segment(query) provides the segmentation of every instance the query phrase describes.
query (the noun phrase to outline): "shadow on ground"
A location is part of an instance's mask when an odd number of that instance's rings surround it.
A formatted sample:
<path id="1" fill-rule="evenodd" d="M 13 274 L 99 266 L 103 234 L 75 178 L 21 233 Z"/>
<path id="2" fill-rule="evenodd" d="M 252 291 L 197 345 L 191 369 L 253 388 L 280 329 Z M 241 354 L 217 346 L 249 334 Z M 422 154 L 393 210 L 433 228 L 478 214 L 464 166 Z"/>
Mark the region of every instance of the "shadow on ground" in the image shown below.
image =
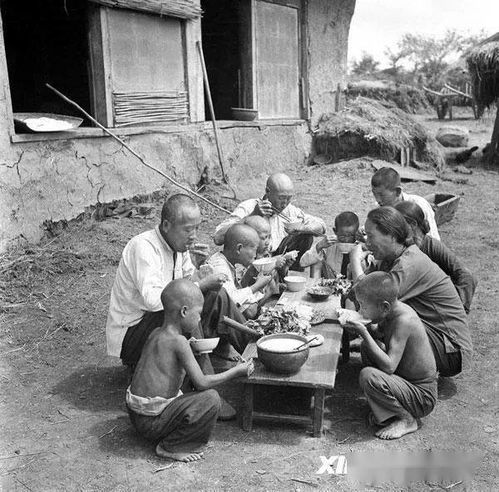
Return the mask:
<path id="1" fill-rule="evenodd" d="M 58 383 L 50 392 L 55 395 L 59 395 L 77 408 L 96 412 L 120 410 L 124 408 L 124 398 L 126 387 L 128 383 L 128 376 L 124 367 L 120 366 L 106 367 L 88 366 L 74 372 L 69 376 Z"/>

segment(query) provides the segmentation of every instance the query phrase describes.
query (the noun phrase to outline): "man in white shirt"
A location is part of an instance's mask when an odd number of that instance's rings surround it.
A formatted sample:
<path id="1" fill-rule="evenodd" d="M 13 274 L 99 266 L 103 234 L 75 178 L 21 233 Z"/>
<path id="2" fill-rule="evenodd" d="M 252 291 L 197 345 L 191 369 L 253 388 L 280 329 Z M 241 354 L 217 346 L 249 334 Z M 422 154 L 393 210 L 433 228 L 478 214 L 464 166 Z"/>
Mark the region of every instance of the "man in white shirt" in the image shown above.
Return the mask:
<path id="1" fill-rule="evenodd" d="M 429 202 L 424 198 L 418 195 L 409 194 L 402 191 L 400 175 L 395 169 L 388 167 L 383 167 L 375 172 L 371 179 L 371 187 L 373 195 L 380 206 L 393 206 L 402 201 L 410 201 L 415 203 L 420 206 L 430 227 L 429 235 L 435 239 L 440 240 L 435 218 L 435 214 Z"/>
<path id="2" fill-rule="evenodd" d="M 325 233 L 325 225 L 322 220 L 304 212 L 290 203 L 294 193 L 294 187 L 292 181 L 286 174 L 277 173 L 270 176 L 267 181 L 264 198 L 249 199 L 242 202 L 235 208 L 230 217 L 223 221 L 216 229 L 214 237 L 215 244 L 220 245 L 224 244 L 224 236 L 229 227 L 251 215 L 257 215 L 268 217 L 271 231 L 270 251 L 273 256 L 281 254 L 287 251 L 295 250 L 299 252 L 296 262 L 291 268 L 302 270 L 298 263 L 302 254 L 310 248 L 314 235 Z"/>
<path id="3" fill-rule="evenodd" d="M 242 351 L 248 340 L 242 335 L 226 326 L 222 321 L 224 314 L 243 323 L 245 319 L 222 287 L 226 279 L 226 275 L 211 273 L 203 276 L 196 269 L 191 260 L 191 255 L 199 265 L 207 258 L 208 246 L 196 243 L 198 229 L 201 222 L 201 214 L 198 206 L 188 195 L 178 194 L 169 198 L 163 206 L 160 225 L 131 239 L 124 248 L 112 290 L 106 327 L 107 349 L 109 355 L 120 357 L 125 365 L 134 367 L 140 357 L 143 346 L 150 333 L 163 322 L 163 308 L 161 302 L 161 292 L 171 280 L 179 278 L 190 278 L 197 283 L 205 298 L 202 315 L 202 325 L 198 333 L 191 333 L 197 338 L 213 336 L 220 336 L 227 339 L 237 350 Z M 207 372 L 213 370 L 207 357 L 203 367 Z"/>

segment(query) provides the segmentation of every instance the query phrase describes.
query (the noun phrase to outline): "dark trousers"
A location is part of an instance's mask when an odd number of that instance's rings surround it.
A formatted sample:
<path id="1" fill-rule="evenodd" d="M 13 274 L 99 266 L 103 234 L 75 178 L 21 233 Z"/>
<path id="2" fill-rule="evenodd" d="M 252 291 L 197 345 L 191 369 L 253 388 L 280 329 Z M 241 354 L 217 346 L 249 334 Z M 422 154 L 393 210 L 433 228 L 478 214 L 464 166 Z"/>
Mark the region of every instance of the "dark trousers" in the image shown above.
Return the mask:
<path id="1" fill-rule="evenodd" d="M 291 234 L 285 237 L 281 242 L 276 250 L 271 254 L 274 256 L 280 255 L 290 251 L 297 250 L 298 254 L 296 261 L 290 266 L 290 269 L 299 271 L 303 271 L 303 267 L 300 266 L 300 260 L 303 255 L 311 246 L 314 238 L 313 234 L 304 233 L 302 234 Z"/>
<path id="2" fill-rule="evenodd" d="M 204 294 L 204 303 L 201 318 L 201 326 L 187 337 L 192 336 L 196 338 L 213 337 L 221 337 L 223 342 L 229 342 L 239 353 L 243 352 L 249 340 L 248 336 L 227 326 L 223 321 L 223 316 L 227 316 L 241 323 L 247 321 L 222 287 L 218 292 L 210 291 Z M 128 328 L 123 341 L 120 356 L 124 364 L 134 368 L 138 361 L 145 343 L 151 332 L 156 328 L 162 325 L 164 317 L 164 311 L 147 312 L 138 324 Z M 199 358 L 198 362 L 205 373 L 214 373 L 208 358 L 205 354 Z"/>
<path id="3" fill-rule="evenodd" d="M 207 443 L 212 433 L 220 410 L 221 402 L 219 395 L 216 390 L 211 389 L 203 391 L 187 393 L 178 397 L 169 404 L 159 416 L 146 416 L 138 414 L 128 408 L 130 419 L 139 434 L 145 438 L 155 443 L 159 443 L 165 451 L 176 452 L 195 452 Z"/>
<path id="4" fill-rule="evenodd" d="M 429 327 L 425 326 L 432 350 L 434 354 L 437 367 L 437 370 L 441 376 L 448 377 L 454 376 L 460 373 L 462 369 L 462 355 L 459 347 L 455 346 L 456 350 L 457 351 L 448 353 L 445 346 L 444 335 L 440 332 Z"/>

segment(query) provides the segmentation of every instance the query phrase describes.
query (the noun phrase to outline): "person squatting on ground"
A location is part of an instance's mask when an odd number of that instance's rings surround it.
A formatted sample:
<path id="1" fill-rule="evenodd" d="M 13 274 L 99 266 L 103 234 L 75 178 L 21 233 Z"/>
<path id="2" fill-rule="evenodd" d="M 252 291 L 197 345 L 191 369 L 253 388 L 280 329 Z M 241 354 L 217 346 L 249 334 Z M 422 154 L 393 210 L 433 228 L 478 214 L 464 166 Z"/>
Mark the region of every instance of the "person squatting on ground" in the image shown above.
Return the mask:
<path id="1" fill-rule="evenodd" d="M 272 256 L 281 255 L 287 251 L 298 250 L 298 256 L 291 268 L 301 270 L 299 263 L 302 254 L 311 247 L 314 235 L 325 233 L 325 225 L 322 220 L 304 212 L 290 203 L 294 193 L 294 187 L 292 181 L 285 173 L 275 173 L 268 178 L 263 198 L 254 198 L 243 201 L 235 208 L 230 217 L 217 226 L 214 237 L 215 244 L 222 245 L 224 241 L 224 235 L 230 226 L 242 220 L 251 215 L 256 215 L 268 217 L 271 231 L 270 251 Z"/>
<path id="2" fill-rule="evenodd" d="M 435 214 L 429 202 L 424 198 L 415 194 L 409 194 L 402 191 L 400 174 L 395 169 L 388 167 L 383 167 L 376 171 L 371 178 L 371 190 L 379 206 L 393 206 L 402 201 L 408 201 L 413 202 L 420 206 L 429 225 L 429 230 L 428 234 L 435 239 L 440 240 L 439 234 L 435 218 Z"/>
<path id="3" fill-rule="evenodd" d="M 460 260 L 445 244 L 429 235 L 429 226 L 422 210 L 415 202 L 403 201 L 396 204 L 394 208 L 398 210 L 403 216 L 411 229 L 414 242 L 420 249 L 424 253 L 446 273 L 450 278 L 455 287 L 467 314 L 469 314 L 471 304 L 477 284 L 477 280 L 473 274 L 464 266 Z"/>
<path id="4" fill-rule="evenodd" d="M 466 314 L 456 290 L 449 277 L 413 243 L 411 231 L 402 214 L 394 208 L 384 206 L 371 210 L 368 214 L 365 226 L 367 241 L 365 245 L 357 244 L 350 253 L 352 276 L 356 282 L 364 275 L 362 260 L 370 252 L 378 262 L 367 269 L 366 274 L 375 269 L 386 272 L 393 278 L 397 287 L 399 299 L 414 309 L 425 326 L 440 375 L 445 377 L 457 375 L 470 364 L 473 348 Z"/>
<path id="5" fill-rule="evenodd" d="M 120 357 L 125 365 L 133 369 L 139 358 L 143 347 L 149 335 L 154 329 L 162 324 L 164 315 L 160 295 L 165 286 L 173 280 L 181 278 L 190 278 L 197 281 L 205 300 L 201 317 L 201 325 L 193 335 L 197 338 L 220 336 L 219 350 L 232 346 L 241 354 L 249 340 L 247 336 L 227 327 L 223 322 L 224 315 L 240 322 L 245 322 L 245 318 L 222 287 L 226 279 L 225 275 L 212 273 L 203 277 L 191 261 L 191 254 L 199 267 L 208 256 L 208 246 L 197 244 L 197 232 L 201 222 L 201 214 L 198 206 L 190 196 L 182 194 L 177 194 L 170 197 L 163 205 L 160 224 L 155 228 L 137 235 L 128 242 L 123 251 L 112 289 L 106 328 L 107 347 L 109 355 Z M 201 355 L 199 361 L 205 373 L 214 373 L 211 361 L 207 355 Z M 221 414 L 221 418 L 233 418 L 236 412 L 224 401 L 224 408 Z"/>
<path id="6" fill-rule="evenodd" d="M 240 309 L 247 319 L 253 319 L 258 315 L 259 307 L 272 295 L 278 291 L 278 287 L 272 275 L 262 275 L 250 286 L 242 287 L 236 271 L 236 264 L 248 268 L 255 259 L 260 240 L 259 236 L 256 230 L 248 225 L 242 224 L 234 224 L 225 232 L 223 250 L 214 254 L 206 261 L 213 269 L 214 273 L 224 274 L 227 279 L 223 286 L 231 298 Z"/>
<path id="7" fill-rule="evenodd" d="M 140 435 L 156 444 L 156 454 L 162 457 L 187 462 L 199 460 L 203 455 L 203 448 L 207 443 L 213 431 L 221 406 L 221 400 L 216 390 L 210 388 L 236 377 L 249 376 L 253 371 L 253 361 L 243 362 L 220 374 L 204 375 L 196 359 L 187 338 L 196 331 L 200 322 L 204 300 L 201 290 L 189 280 L 179 279 L 169 282 L 161 294 L 161 300 L 164 310 L 164 319 L 161 326 L 154 329 L 147 339 L 136 367 L 131 383 L 126 392 L 126 403 L 132 424 Z M 182 393 L 181 388 L 187 375 L 195 390 L 188 393 Z"/>
<path id="8" fill-rule="evenodd" d="M 437 376 L 436 365 L 425 328 L 414 310 L 397 299 L 398 292 L 396 282 L 387 272 L 374 272 L 361 279 L 355 287 L 356 296 L 360 306 L 360 315 L 378 325 L 370 328 L 358 321 L 348 321 L 344 327 L 362 338 L 361 353 L 365 366 L 360 372 L 359 383 L 367 398 L 371 411 L 369 423 L 383 427 L 374 434 L 381 439 L 397 439 L 418 429 L 417 419 L 424 417 L 431 413 L 437 401 Z"/>

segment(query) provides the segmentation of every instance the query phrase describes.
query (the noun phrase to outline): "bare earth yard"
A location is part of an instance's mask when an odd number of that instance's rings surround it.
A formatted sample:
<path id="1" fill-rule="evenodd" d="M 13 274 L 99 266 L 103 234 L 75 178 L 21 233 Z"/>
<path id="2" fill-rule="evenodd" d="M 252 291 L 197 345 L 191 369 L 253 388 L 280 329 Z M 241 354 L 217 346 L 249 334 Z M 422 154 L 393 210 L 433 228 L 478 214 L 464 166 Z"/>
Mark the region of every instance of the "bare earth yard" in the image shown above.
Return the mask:
<path id="1" fill-rule="evenodd" d="M 462 195 L 456 218 L 441 227 L 442 238 L 479 277 L 479 285 L 469 318 L 475 346 L 473 371 L 459 377 L 441 382 L 439 403 L 418 432 L 393 443 L 376 440 L 365 423 L 367 404 L 360 393 L 356 377 L 361 367 L 357 352 L 348 364 L 339 366 L 336 388 L 327 402 L 327 431 L 322 439 L 312 438 L 305 428 L 256 422 L 251 433 L 242 432 L 237 422 L 218 423 L 212 443 L 201 462 L 190 464 L 173 463 L 155 458 L 153 446 L 137 437 L 128 420 L 123 398 L 127 380 L 120 361 L 106 356 L 104 331 L 109 294 L 122 248 L 132 236 L 155 225 L 159 217 L 110 219 L 100 222 L 88 219 L 70 224 L 57 237 L 4 259 L 15 263 L 1 272 L 0 337 L 1 418 L 3 425 L 0 441 L 0 473 L 3 490 L 59 491 L 100 490 L 126 491 L 159 490 L 357 490 L 346 477 L 316 473 L 321 464 L 320 457 L 361 451 L 440 450 L 476 451 L 481 454 L 480 464 L 466 490 L 497 490 L 499 439 L 498 412 L 498 357 L 499 225 L 499 170 L 483 168 L 472 161 L 473 175 L 454 174 L 451 166 L 437 184 L 406 183 L 406 190 L 424 195 L 437 191 Z M 360 159 L 327 166 L 289 169 L 296 186 L 295 202 L 309 212 L 323 217 L 331 228 L 335 214 L 346 209 L 356 211 L 363 219 L 374 204 L 369 185 L 372 169 L 368 160 Z M 491 120 L 478 124 L 470 119 L 456 121 L 472 130 L 472 141 L 483 145 L 490 136 Z M 411 484 L 410 490 L 465 490 L 465 484 L 422 482 Z M 246 198 L 263 189 L 264 176 L 237 184 L 239 198 Z M 201 239 L 211 243 L 209 233 L 222 215 L 204 207 Z M 239 403 L 240 386 L 233 384 L 220 390 L 234 404 Z M 377 484 L 364 490 L 402 490 L 397 485 Z M 438 128 L 439 122 L 419 116 L 432 129 Z M 222 204 L 232 208 L 233 202 L 221 199 Z"/>

